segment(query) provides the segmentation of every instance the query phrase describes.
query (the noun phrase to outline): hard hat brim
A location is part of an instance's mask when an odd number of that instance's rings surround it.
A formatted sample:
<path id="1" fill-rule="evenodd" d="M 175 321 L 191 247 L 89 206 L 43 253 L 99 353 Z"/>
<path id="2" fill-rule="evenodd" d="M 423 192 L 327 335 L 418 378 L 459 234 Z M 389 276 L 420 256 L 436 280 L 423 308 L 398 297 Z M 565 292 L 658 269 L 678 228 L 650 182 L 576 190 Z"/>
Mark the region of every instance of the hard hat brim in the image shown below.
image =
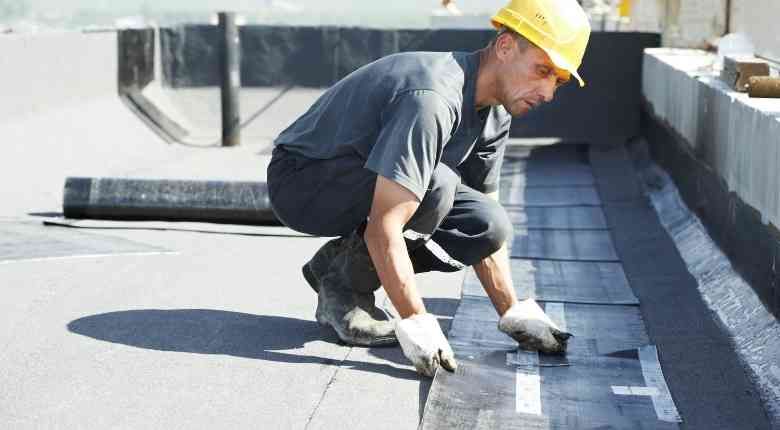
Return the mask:
<path id="1" fill-rule="evenodd" d="M 585 82 L 579 74 L 576 67 L 574 67 L 560 55 L 554 51 L 541 48 L 539 48 L 546 52 L 552 62 L 559 68 L 568 71 L 571 75 L 575 77 L 579 83 L 580 88 L 585 86 Z"/>

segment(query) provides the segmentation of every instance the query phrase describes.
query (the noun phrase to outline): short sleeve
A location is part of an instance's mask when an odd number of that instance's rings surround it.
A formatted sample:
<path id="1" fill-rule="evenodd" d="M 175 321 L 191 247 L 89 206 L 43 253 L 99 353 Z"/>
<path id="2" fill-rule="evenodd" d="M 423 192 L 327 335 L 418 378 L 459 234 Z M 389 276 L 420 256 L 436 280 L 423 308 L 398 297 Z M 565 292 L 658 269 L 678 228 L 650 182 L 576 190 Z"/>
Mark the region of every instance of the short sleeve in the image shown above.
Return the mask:
<path id="1" fill-rule="evenodd" d="M 382 111 L 380 129 L 376 142 L 368 156 L 365 167 L 384 177 L 397 183 L 412 192 L 421 202 L 430 182 L 434 170 L 441 158 L 444 146 L 450 137 L 455 119 L 454 111 L 438 93 L 427 90 L 415 90 L 401 94 Z"/>
<path id="2" fill-rule="evenodd" d="M 458 166 L 463 183 L 476 190 L 485 193 L 489 193 L 498 190 L 500 178 L 501 167 L 506 147 L 512 117 L 502 109 L 494 108 L 495 110 L 489 116 L 483 133 L 477 141 L 474 148 L 465 161 Z"/>

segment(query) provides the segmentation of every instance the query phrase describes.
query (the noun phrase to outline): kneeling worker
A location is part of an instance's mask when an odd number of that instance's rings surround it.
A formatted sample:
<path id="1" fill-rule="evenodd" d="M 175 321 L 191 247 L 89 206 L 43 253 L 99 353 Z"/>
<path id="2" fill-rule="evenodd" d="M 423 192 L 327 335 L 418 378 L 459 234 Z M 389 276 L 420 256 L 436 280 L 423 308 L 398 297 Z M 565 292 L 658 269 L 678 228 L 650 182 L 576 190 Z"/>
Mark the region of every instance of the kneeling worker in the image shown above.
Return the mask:
<path id="1" fill-rule="evenodd" d="M 456 271 L 472 265 L 500 317 L 499 329 L 518 341 L 523 348 L 550 353 L 564 353 L 569 334 L 560 331 L 533 299 L 518 301 L 512 284 L 506 241 L 512 238 L 512 226 L 498 199 L 499 173 L 512 117 L 521 116 L 542 103 L 551 101 L 556 90 L 573 76 L 584 86 L 578 72 L 591 32 L 586 15 L 576 0 L 513 0 L 492 18 L 499 33 L 487 47 L 475 52 L 410 52 L 387 56 L 359 69 L 332 86 L 299 118 L 277 137 L 267 176 L 272 207 L 280 220 L 294 230 L 320 236 L 338 236 L 321 247 L 303 268 L 305 279 L 318 294 L 316 321 L 335 330 L 341 340 L 349 344 L 369 346 L 398 343 L 419 372 L 431 377 L 439 366 L 454 371 L 457 362 L 438 322 L 426 309 L 415 285 L 415 272 Z M 382 285 L 401 319 L 388 322 L 374 302 L 374 292 Z"/>

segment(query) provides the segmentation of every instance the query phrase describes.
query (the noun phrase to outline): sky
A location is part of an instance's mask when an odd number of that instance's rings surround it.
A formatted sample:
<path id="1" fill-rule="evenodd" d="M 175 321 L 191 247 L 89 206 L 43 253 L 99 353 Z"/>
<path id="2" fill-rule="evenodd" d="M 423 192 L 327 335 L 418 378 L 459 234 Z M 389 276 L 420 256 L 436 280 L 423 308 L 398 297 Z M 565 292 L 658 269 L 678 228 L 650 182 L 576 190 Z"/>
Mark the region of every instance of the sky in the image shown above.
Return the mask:
<path id="1" fill-rule="evenodd" d="M 247 15 L 250 22 L 299 25 L 308 24 L 387 26 L 423 26 L 427 24 L 433 11 L 440 8 L 440 0 L 395 0 L 383 2 L 360 0 L 0 0 L 0 22 L 7 22 L 26 18 L 30 18 L 34 21 L 75 26 L 94 25 L 106 25 L 119 18 L 131 16 L 140 16 L 162 22 L 166 21 L 207 19 L 210 14 L 219 10 L 232 10 Z M 496 10 L 509 0 L 459 0 L 458 5 L 463 12 L 486 13 Z M 26 12 L 23 17 L 18 16 L 21 9 Z"/>
<path id="2" fill-rule="evenodd" d="M 36 9 L 54 8 L 59 9 L 74 9 L 81 8 L 103 10 L 113 10 L 129 11 L 138 10 L 145 6 L 157 10 L 193 10 L 208 11 L 217 8 L 226 8 L 240 10 L 252 10 L 272 2 L 268 0 L 8 0 L 18 2 L 25 1 Z M 390 2 L 380 2 L 360 0 L 287 0 L 283 2 L 300 5 L 313 10 L 348 10 L 371 11 L 381 13 L 388 8 L 392 9 L 427 12 L 439 6 L 439 0 L 394 0 Z M 492 8 L 509 2 L 505 0 L 460 0 L 458 4 L 462 10 Z"/>

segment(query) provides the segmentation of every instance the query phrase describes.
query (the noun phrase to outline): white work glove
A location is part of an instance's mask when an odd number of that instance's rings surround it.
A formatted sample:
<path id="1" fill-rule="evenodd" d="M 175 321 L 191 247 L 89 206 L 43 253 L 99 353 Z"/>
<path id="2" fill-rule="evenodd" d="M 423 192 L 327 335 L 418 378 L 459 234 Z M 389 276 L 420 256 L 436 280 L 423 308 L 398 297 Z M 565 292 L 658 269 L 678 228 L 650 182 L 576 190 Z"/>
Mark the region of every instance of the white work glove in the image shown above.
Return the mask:
<path id="1" fill-rule="evenodd" d="M 454 371 L 457 367 L 453 352 L 438 323 L 437 319 L 431 314 L 422 314 L 395 321 L 395 333 L 404 354 L 414 365 L 418 372 L 429 377 L 433 377 L 436 371 L 440 366 L 449 371 Z"/>
<path id="2" fill-rule="evenodd" d="M 533 298 L 516 302 L 499 320 L 498 328 L 518 342 L 521 348 L 528 350 L 536 350 L 550 354 L 565 354 L 568 340 L 572 335 L 563 331 L 550 319 Z"/>

